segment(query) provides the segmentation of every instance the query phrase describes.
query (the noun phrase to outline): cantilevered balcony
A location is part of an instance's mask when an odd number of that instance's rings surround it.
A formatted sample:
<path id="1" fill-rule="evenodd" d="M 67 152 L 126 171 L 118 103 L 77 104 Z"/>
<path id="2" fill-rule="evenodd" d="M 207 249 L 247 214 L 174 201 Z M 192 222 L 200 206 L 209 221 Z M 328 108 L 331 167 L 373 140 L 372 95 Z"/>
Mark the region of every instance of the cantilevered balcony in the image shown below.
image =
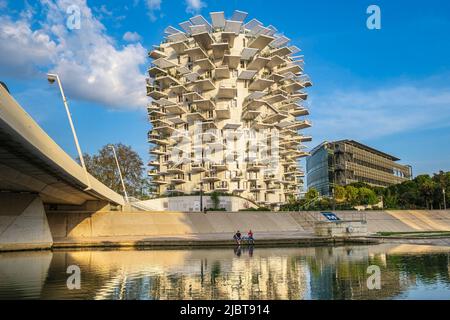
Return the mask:
<path id="1" fill-rule="evenodd" d="M 250 185 L 250 190 L 251 192 L 255 192 L 263 190 L 264 188 L 262 184 L 258 184 L 252 183 Z"/>
<path id="2" fill-rule="evenodd" d="M 255 48 L 261 50 L 265 48 L 268 44 L 272 42 L 275 38 L 271 36 L 262 34 L 259 34 L 255 39 L 250 42 L 248 46 L 251 48 Z"/>
<path id="3" fill-rule="evenodd" d="M 170 43 L 170 45 L 178 55 L 186 54 L 185 53 L 188 48 L 189 50 L 188 44 L 187 46 L 186 41 L 178 41 Z"/>
<path id="4" fill-rule="evenodd" d="M 270 114 L 262 118 L 263 123 L 268 124 L 273 124 L 278 122 L 288 117 L 288 114 L 284 112 L 280 112 L 276 113 Z"/>
<path id="5" fill-rule="evenodd" d="M 288 61 L 278 55 L 274 55 L 269 59 L 271 59 L 270 62 L 268 62 L 266 66 L 269 68 L 273 69 L 273 68 L 277 67 L 282 64 L 287 62 Z"/>
<path id="6" fill-rule="evenodd" d="M 213 70 L 215 67 L 214 63 L 208 58 L 200 58 L 202 59 L 198 59 L 193 63 L 200 67 L 200 69 L 205 70 Z"/>
<path id="7" fill-rule="evenodd" d="M 191 166 L 191 173 L 195 174 L 203 172 L 207 171 L 206 170 L 205 164 L 201 163 L 192 163 Z"/>
<path id="8" fill-rule="evenodd" d="M 164 177 L 154 177 L 150 182 L 151 184 L 160 185 L 164 185 L 168 183 L 165 179 Z"/>
<path id="9" fill-rule="evenodd" d="M 148 165 L 148 166 L 159 167 L 161 166 L 161 164 L 159 160 L 153 160 L 149 162 Z"/>
<path id="10" fill-rule="evenodd" d="M 175 185 L 171 184 L 173 185 L 168 185 L 165 192 L 167 194 L 171 194 L 178 193 L 182 194 L 187 193 L 182 185 Z"/>
<path id="11" fill-rule="evenodd" d="M 302 116 L 303 116 L 309 115 L 309 110 L 301 106 L 297 106 L 296 108 L 289 112 L 289 114 L 295 117 Z"/>
<path id="12" fill-rule="evenodd" d="M 238 181 L 244 178 L 243 172 L 240 170 L 236 170 L 238 171 L 231 171 L 231 175 L 230 177 L 231 181 Z"/>
<path id="13" fill-rule="evenodd" d="M 192 88 L 191 89 L 191 90 L 195 90 L 206 91 L 212 90 L 216 88 L 210 79 L 203 79 L 199 78 L 199 79 L 187 85 Z"/>
<path id="14" fill-rule="evenodd" d="M 208 56 L 206 52 L 200 47 L 196 46 L 197 47 L 190 48 L 185 50 L 185 53 L 194 61 L 201 59 L 208 58 Z"/>
<path id="15" fill-rule="evenodd" d="M 194 100 L 193 102 L 199 110 L 206 111 L 211 111 L 215 109 L 215 103 L 210 99 L 200 99 L 198 100 Z"/>
<path id="16" fill-rule="evenodd" d="M 183 94 L 183 99 L 184 99 L 188 102 L 194 102 L 196 100 L 204 100 L 204 98 L 198 93 L 194 91 L 195 92 L 190 92 Z"/>
<path id="17" fill-rule="evenodd" d="M 274 84 L 274 81 L 269 79 L 266 77 L 257 75 L 251 83 L 248 89 L 254 91 L 260 91 L 264 90 Z"/>
<path id="18" fill-rule="evenodd" d="M 301 121 L 296 121 L 291 125 L 287 128 L 294 130 L 299 130 L 308 128 L 312 126 L 311 122 L 308 120 L 305 120 Z"/>
<path id="19" fill-rule="evenodd" d="M 218 172 L 220 171 L 224 171 L 228 169 L 228 165 L 223 161 L 219 162 L 214 162 L 210 163 L 210 168 Z"/>
<path id="20" fill-rule="evenodd" d="M 288 55 L 293 53 L 293 52 L 289 47 L 285 46 L 277 48 L 276 48 L 270 51 L 270 55 L 273 56 L 277 55 L 281 57 L 284 57 Z"/>
<path id="21" fill-rule="evenodd" d="M 154 49 L 148 53 L 149 57 L 153 59 L 166 58 L 167 58 L 167 55 L 163 52 L 161 48 L 156 48 Z"/>
<path id="22" fill-rule="evenodd" d="M 247 171 L 259 171 L 267 166 L 264 164 L 260 162 L 255 162 L 257 163 L 247 163 Z"/>
<path id="23" fill-rule="evenodd" d="M 213 50 L 213 57 L 216 59 L 221 59 L 223 58 L 226 51 L 229 50 L 229 44 L 226 42 L 223 42 L 219 43 L 213 43 L 211 46 Z"/>
<path id="24" fill-rule="evenodd" d="M 152 177 L 156 177 L 160 175 L 159 170 L 149 170 L 148 172 L 148 176 Z"/>
<path id="25" fill-rule="evenodd" d="M 168 145 L 171 143 L 170 140 L 169 135 L 167 135 L 156 133 L 156 131 L 150 131 L 148 135 L 148 141 L 151 143 L 159 145 Z"/>
<path id="26" fill-rule="evenodd" d="M 217 96 L 217 98 L 222 99 L 231 99 L 235 97 L 237 93 L 237 89 L 235 84 L 233 83 L 221 83 L 219 86 Z"/>
<path id="27" fill-rule="evenodd" d="M 221 180 L 218 176 L 216 172 L 209 170 L 211 171 L 206 172 L 203 178 L 202 177 L 202 182 L 207 183 L 212 182 L 216 182 Z"/>
<path id="28" fill-rule="evenodd" d="M 266 58 L 261 56 L 256 56 L 251 62 L 247 64 L 247 70 L 251 70 L 258 71 L 265 67 L 270 61 L 270 58 Z"/>
<path id="29" fill-rule="evenodd" d="M 166 104 L 165 109 L 168 114 L 175 115 L 179 115 L 186 114 L 187 112 L 186 108 L 182 105 L 177 103 L 173 103 L 175 104 L 167 105 Z"/>
<path id="30" fill-rule="evenodd" d="M 191 108 L 187 115 L 187 119 L 189 122 L 202 121 L 206 121 L 206 119 L 202 113 L 196 108 Z"/>
<path id="31" fill-rule="evenodd" d="M 240 55 L 234 54 L 225 54 L 223 58 L 222 65 L 226 65 L 231 69 L 235 69 L 239 66 L 240 60 Z"/>
<path id="32" fill-rule="evenodd" d="M 264 181 L 272 181 L 276 180 L 276 175 L 271 173 L 272 174 L 264 174 Z"/>
<path id="33" fill-rule="evenodd" d="M 185 177 L 184 174 L 177 174 L 170 178 L 170 180 L 171 184 L 175 184 L 177 185 L 186 183 Z"/>
<path id="34" fill-rule="evenodd" d="M 155 148 L 154 148 L 150 150 L 150 154 L 156 155 L 161 156 L 159 155 L 164 155 L 168 154 L 167 149 L 164 147 L 157 147 Z"/>
<path id="35" fill-rule="evenodd" d="M 169 75 L 163 75 L 155 78 L 155 82 L 156 81 L 160 84 L 160 88 L 164 90 L 165 89 L 169 88 L 172 86 L 181 85 L 180 81 L 177 79 Z"/>
<path id="36" fill-rule="evenodd" d="M 221 181 L 214 184 L 214 190 L 217 191 L 225 192 L 229 191 L 229 186 L 228 182 L 224 181 Z"/>
<path id="37" fill-rule="evenodd" d="M 212 45 L 214 41 L 211 35 L 208 31 L 206 31 L 204 32 L 196 33 L 192 35 L 192 36 L 198 44 L 200 46 L 206 50 L 208 50 L 212 48 Z"/>
<path id="38" fill-rule="evenodd" d="M 162 98 L 166 98 L 169 96 L 161 90 L 158 86 L 147 85 L 147 96 L 148 96 L 155 100 L 158 100 Z"/>
<path id="39" fill-rule="evenodd" d="M 302 72 L 303 70 L 298 64 L 294 63 L 289 63 L 284 65 L 280 65 L 277 70 L 277 73 L 281 74 L 285 74 L 289 72 L 294 74 L 298 74 Z"/>
<path id="40" fill-rule="evenodd" d="M 230 71 L 228 67 L 229 66 L 223 66 L 216 68 L 213 72 L 213 77 L 215 80 L 228 79 L 230 78 Z"/>
<path id="41" fill-rule="evenodd" d="M 161 68 L 156 66 L 153 66 L 148 69 L 148 73 L 151 78 L 155 78 L 159 76 L 162 76 L 167 74 L 167 71 Z"/>
<path id="42" fill-rule="evenodd" d="M 216 116 L 216 118 L 221 120 L 224 119 L 230 119 L 231 115 L 230 108 L 228 103 L 218 103 L 215 110 Z"/>

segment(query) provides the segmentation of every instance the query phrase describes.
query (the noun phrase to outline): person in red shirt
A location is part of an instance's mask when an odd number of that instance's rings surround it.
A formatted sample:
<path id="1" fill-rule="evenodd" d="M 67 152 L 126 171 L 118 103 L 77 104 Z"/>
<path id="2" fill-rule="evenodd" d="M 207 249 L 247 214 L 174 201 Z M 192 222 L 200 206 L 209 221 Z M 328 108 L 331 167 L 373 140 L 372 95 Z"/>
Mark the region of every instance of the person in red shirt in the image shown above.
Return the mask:
<path id="1" fill-rule="evenodd" d="M 253 245 L 254 240 L 253 236 L 253 232 L 250 230 L 249 229 L 247 236 L 249 242 L 250 240 Z"/>

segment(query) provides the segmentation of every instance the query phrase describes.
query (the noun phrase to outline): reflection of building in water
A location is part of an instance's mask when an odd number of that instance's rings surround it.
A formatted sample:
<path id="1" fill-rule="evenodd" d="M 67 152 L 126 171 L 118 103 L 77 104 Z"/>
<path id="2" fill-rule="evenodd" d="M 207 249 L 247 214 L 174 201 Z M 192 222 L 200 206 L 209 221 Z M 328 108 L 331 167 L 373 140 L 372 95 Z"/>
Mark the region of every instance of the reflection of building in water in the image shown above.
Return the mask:
<path id="1" fill-rule="evenodd" d="M 380 299 L 401 297 L 408 293 L 412 285 L 424 283 L 433 284 L 441 282 L 448 286 L 450 282 L 448 271 L 449 248 L 431 247 L 426 253 L 420 246 L 402 246 L 393 245 L 339 247 L 255 249 L 252 258 L 247 248 L 243 247 L 239 258 L 232 249 L 196 250 L 125 251 L 91 251 L 55 252 L 40 297 L 48 299 L 80 298 L 87 299 L 306 299 Z M 66 267 L 75 264 L 80 266 L 82 274 L 81 290 L 68 291 L 66 287 Z M 381 290 L 369 290 L 366 284 L 368 275 L 367 270 L 368 265 L 378 265 L 381 269 Z"/>

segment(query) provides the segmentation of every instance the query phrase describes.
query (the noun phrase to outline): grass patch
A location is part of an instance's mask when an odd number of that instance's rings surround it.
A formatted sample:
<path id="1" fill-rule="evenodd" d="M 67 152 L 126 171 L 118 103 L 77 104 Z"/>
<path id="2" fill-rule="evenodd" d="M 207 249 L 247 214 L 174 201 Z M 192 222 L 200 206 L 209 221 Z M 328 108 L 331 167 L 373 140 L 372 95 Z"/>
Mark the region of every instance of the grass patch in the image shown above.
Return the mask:
<path id="1" fill-rule="evenodd" d="M 385 237 L 403 237 L 407 238 L 411 237 L 418 238 L 427 238 L 446 237 L 450 237 L 450 231 L 419 231 L 415 232 L 378 232 L 377 235 Z"/>

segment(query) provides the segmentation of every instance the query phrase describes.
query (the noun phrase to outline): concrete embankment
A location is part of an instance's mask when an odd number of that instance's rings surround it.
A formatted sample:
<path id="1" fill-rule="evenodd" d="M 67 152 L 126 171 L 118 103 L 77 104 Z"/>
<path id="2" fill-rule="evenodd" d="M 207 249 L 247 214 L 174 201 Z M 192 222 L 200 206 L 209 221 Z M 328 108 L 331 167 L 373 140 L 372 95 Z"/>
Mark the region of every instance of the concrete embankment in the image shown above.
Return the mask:
<path id="1" fill-rule="evenodd" d="M 313 228 L 316 220 L 323 217 L 319 212 L 210 212 L 206 214 L 201 213 L 165 212 L 52 212 L 43 213 L 41 204 L 35 203 L 30 200 L 27 206 L 18 208 L 17 204 L 3 209 L 0 219 L 0 250 L 18 250 L 57 247 L 116 246 L 224 246 L 233 245 L 232 236 L 238 229 L 244 234 L 251 229 L 254 233 L 258 245 L 317 245 L 325 243 L 379 241 L 374 238 L 363 238 L 335 239 L 328 237 L 318 237 L 314 235 Z M 450 211 L 407 211 L 369 211 L 363 214 L 352 211 L 335 213 L 343 220 L 357 220 L 363 218 L 367 220 L 367 229 L 369 234 L 383 232 L 450 231 Z"/>
<path id="2" fill-rule="evenodd" d="M 231 238 L 236 230 L 241 230 L 244 234 L 251 229 L 258 240 L 258 245 L 311 245 L 346 241 L 359 242 L 374 242 L 378 239 L 364 239 L 360 238 L 338 239 L 314 236 L 313 230 L 314 220 L 321 216 L 318 212 L 211 212 L 207 214 L 199 213 L 165 212 L 106 212 L 88 213 L 56 212 L 47 214 L 54 241 L 54 247 L 99 246 L 219 246 L 234 244 Z M 387 232 L 444 231 L 450 230 L 450 211 L 374 211 L 366 212 L 363 216 L 355 212 L 336 212 L 341 219 L 348 220 L 364 218 L 367 220 L 368 233 Z"/>

